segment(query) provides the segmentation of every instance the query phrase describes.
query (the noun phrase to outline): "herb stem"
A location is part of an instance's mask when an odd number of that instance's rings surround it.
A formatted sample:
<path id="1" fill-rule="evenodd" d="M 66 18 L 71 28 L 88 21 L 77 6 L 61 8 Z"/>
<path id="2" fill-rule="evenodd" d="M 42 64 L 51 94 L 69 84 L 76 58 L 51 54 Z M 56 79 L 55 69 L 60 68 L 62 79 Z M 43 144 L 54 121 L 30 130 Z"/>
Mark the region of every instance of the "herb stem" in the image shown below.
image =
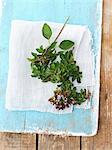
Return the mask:
<path id="1" fill-rule="evenodd" d="M 56 42 L 56 41 L 62 32 L 70 17 L 70 15 L 66 20 L 63 26 L 55 39 L 54 42 Z M 48 48 L 49 48 L 48 46 L 43 54 L 44 55 L 48 52 Z M 49 45 L 50 43 L 48 39 Z"/>
<path id="2" fill-rule="evenodd" d="M 69 19 L 71 17 L 68 17 L 65 22 L 59 33 L 55 39 L 54 42 L 56 42 L 56 41 L 62 32 Z"/>
<path id="3" fill-rule="evenodd" d="M 50 40 L 48 40 L 49 46 L 50 44 Z"/>

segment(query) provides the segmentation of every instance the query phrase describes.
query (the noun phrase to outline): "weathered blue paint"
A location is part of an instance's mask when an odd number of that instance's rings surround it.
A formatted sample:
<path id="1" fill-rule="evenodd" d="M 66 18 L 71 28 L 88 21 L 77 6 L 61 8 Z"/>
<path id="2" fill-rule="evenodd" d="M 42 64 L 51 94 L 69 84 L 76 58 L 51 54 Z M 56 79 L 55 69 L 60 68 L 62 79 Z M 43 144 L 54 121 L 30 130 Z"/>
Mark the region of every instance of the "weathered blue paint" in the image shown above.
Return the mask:
<path id="1" fill-rule="evenodd" d="M 102 0 L 4 0 L 3 14 L 1 19 L 0 30 L 0 131 L 28 132 L 44 132 L 48 131 L 51 133 L 58 132 L 69 133 L 73 135 L 90 135 L 95 134 L 97 129 L 98 111 L 96 107 L 98 107 L 98 101 L 96 105 L 96 100 L 92 99 L 92 105 L 95 110 L 95 114 L 92 109 L 87 110 L 81 109 L 74 109 L 73 113 L 71 114 L 57 115 L 49 113 L 44 113 L 33 111 L 21 111 L 23 112 L 18 111 L 10 112 L 5 109 L 5 96 L 7 79 L 8 71 L 8 55 L 9 39 L 11 20 L 15 19 L 32 20 L 44 20 L 58 22 L 64 22 L 66 17 L 70 16 L 70 19 L 69 23 L 74 24 L 88 25 L 93 35 L 94 44 L 93 45 L 93 49 L 95 56 L 99 55 L 101 28 L 102 3 Z M 98 71 L 99 68 L 96 69 L 96 60 L 95 61 L 95 76 L 97 77 L 96 70 Z"/>

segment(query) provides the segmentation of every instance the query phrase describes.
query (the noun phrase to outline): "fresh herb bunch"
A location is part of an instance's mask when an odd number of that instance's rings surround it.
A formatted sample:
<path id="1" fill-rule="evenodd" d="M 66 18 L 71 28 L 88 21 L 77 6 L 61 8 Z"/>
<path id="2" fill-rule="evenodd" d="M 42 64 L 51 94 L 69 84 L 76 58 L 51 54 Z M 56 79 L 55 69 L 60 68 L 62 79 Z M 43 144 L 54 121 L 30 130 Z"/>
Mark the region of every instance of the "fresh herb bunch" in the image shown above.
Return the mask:
<path id="1" fill-rule="evenodd" d="M 42 80 L 42 82 L 48 82 L 57 83 L 57 88 L 54 92 L 54 96 L 50 98 L 49 97 L 49 101 L 51 102 L 51 104 L 55 105 L 56 109 L 65 109 L 65 108 L 70 106 L 71 105 L 81 104 L 87 100 L 90 96 L 90 92 L 85 89 L 81 89 L 79 93 L 73 83 L 75 80 L 79 83 L 81 83 L 82 73 L 80 70 L 79 66 L 77 65 L 75 59 L 74 61 L 73 51 L 75 44 L 73 41 L 69 40 L 64 40 L 58 44 L 57 41 L 57 40 L 65 26 L 68 20 L 68 18 L 57 36 L 54 41 L 50 44 L 50 39 L 52 35 L 52 31 L 49 25 L 45 23 L 43 26 L 42 31 L 42 35 L 48 40 L 49 44 L 50 45 L 46 48 L 42 45 L 38 48 L 37 48 L 35 53 L 33 52 L 31 53 L 33 57 L 28 59 L 31 63 L 32 77 L 37 77 L 37 78 Z M 58 52 L 57 53 L 56 48 L 59 48 L 60 51 Z"/>

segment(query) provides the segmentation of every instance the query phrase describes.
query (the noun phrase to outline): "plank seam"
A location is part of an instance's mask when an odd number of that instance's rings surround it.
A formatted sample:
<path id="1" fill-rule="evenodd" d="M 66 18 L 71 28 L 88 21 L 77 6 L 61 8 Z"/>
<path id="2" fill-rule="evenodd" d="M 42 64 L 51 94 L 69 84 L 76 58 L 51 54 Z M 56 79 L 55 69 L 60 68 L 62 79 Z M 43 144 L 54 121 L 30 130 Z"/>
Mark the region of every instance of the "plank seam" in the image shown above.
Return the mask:
<path id="1" fill-rule="evenodd" d="M 79 141 L 80 139 L 80 150 L 82 150 L 82 138 L 81 135 Z"/>
<path id="2" fill-rule="evenodd" d="M 38 144 L 39 146 L 38 141 L 39 137 L 37 133 L 36 136 L 36 150 L 40 149 L 38 148 Z"/>

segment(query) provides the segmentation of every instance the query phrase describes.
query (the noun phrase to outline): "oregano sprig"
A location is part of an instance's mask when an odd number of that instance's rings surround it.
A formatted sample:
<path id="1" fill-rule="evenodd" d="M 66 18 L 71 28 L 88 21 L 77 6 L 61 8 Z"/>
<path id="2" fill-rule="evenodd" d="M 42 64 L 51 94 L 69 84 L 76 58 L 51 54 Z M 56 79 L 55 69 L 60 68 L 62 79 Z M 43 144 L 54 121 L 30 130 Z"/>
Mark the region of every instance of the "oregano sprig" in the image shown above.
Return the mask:
<path id="1" fill-rule="evenodd" d="M 81 104 L 90 98 L 90 92 L 85 89 L 82 89 L 78 92 L 76 87 L 75 87 L 73 83 L 75 80 L 79 83 L 81 83 L 82 73 L 80 70 L 79 66 L 77 64 L 75 59 L 74 61 L 73 51 L 75 44 L 76 43 L 70 40 L 65 40 L 61 41 L 58 45 L 57 40 L 64 28 L 69 18 L 68 17 L 56 38 L 55 39 L 48 47 L 44 48 L 44 46 L 42 45 L 38 48 L 36 48 L 36 51 L 31 53 L 32 54 L 32 58 L 28 58 L 28 59 L 31 63 L 32 77 L 37 77 L 37 78 L 42 80 L 42 82 L 46 82 L 57 83 L 57 87 L 55 91 L 54 92 L 54 96 L 48 99 L 50 100 L 51 104 L 55 105 L 56 109 L 65 109 L 65 108 L 70 106 L 71 105 Z M 42 28 L 42 34 L 48 41 L 50 44 L 49 40 L 51 39 L 53 33 L 51 27 L 46 23 L 45 23 Z M 56 50 L 57 47 L 62 50 L 60 50 L 58 53 Z"/>

